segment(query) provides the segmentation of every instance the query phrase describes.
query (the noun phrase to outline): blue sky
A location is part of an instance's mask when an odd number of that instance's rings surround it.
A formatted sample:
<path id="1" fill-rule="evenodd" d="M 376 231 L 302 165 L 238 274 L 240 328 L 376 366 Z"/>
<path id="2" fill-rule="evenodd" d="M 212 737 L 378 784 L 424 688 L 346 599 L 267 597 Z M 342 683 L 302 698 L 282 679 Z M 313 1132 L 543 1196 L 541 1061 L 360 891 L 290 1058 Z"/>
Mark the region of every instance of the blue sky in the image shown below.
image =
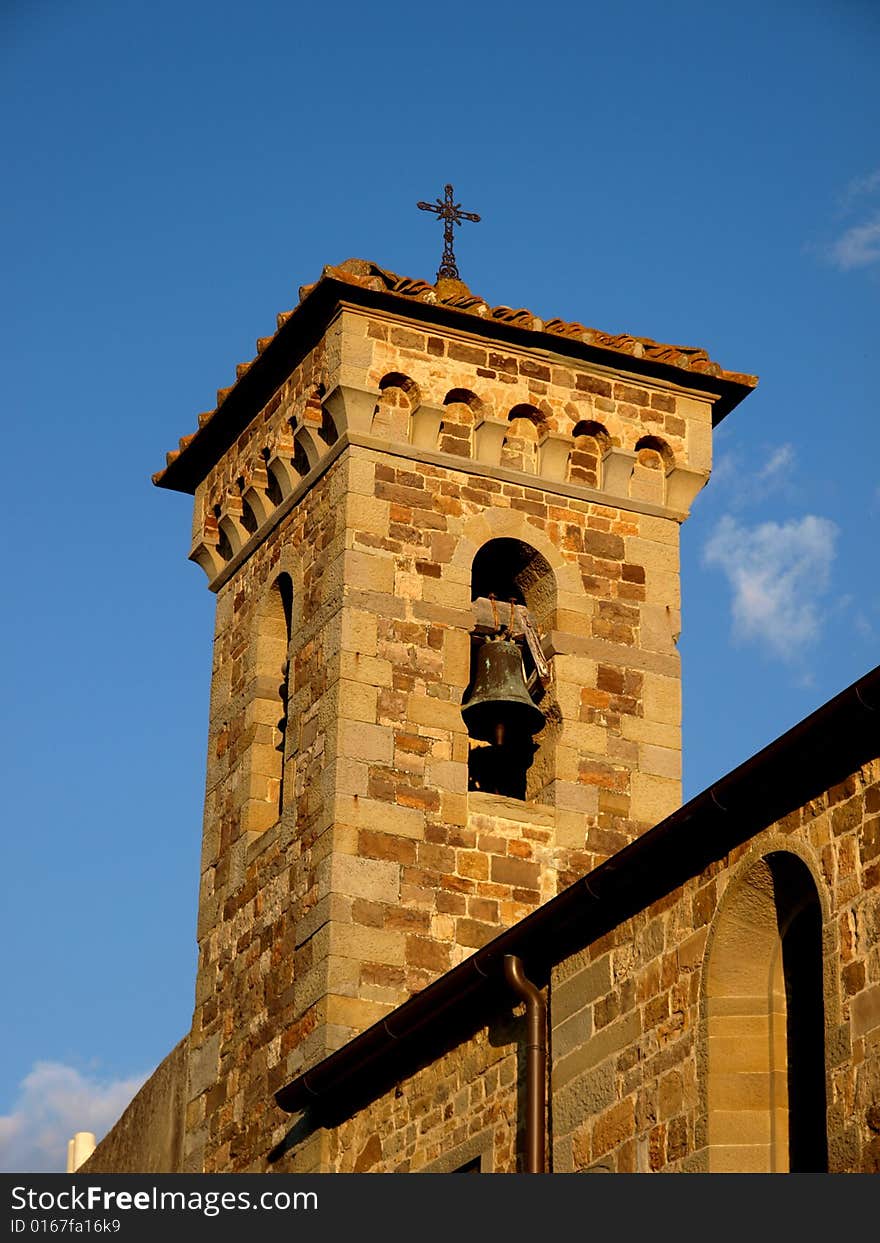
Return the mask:
<path id="1" fill-rule="evenodd" d="M 63 1168 L 65 1140 L 78 1128 L 102 1131 L 190 1024 L 195 968 L 195 919 L 213 605 L 201 571 L 187 561 L 190 499 L 153 489 L 149 477 L 264 335 L 325 264 L 363 256 L 406 275 L 432 278 L 440 257 L 441 228 L 414 204 L 439 195 L 446 180 L 482 221 L 458 233 L 461 275 L 487 301 L 706 349 L 727 368 L 760 374 L 761 384 L 716 436 L 716 474 L 682 532 L 685 795 L 696 793 L 877 663 L 879 624 L 876 352 L 880 267 L 880 130 L 876 86 L 880 9 L 868 0 L 723 4 L 633 0 L 619 12 L 598 4 L 440 6 L 264 3 L 7 0 L 0 13 L 0 121 L 7 189 L 0 202 L 6 523 L 2 751 L 6 771 L 0 1168 Z"/>

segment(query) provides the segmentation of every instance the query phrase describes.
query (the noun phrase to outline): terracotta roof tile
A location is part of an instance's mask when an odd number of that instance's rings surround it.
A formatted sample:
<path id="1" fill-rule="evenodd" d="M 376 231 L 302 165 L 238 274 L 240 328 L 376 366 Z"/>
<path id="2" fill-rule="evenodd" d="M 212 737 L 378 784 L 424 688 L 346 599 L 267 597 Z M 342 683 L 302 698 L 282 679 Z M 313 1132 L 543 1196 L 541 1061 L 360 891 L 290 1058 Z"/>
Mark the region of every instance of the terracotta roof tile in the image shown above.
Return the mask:
<path id="1" fill-rule="evenodd" d="M 491 307 L 458 280 L 441 280 L 434 286 L 423 280 L 397 275 L 366 260 L 350 259 L 337 266 L 324 266 L 319 281 L 299 287 L 299 303 L 303 302 L 322 280 L 330 279 L 378 292 L 388 292 L 407 299 L 432 305 L 440 305 L 513 326 L 575 340 L 637 358 L 644 358 L 700 374 L 720 377 L 727 381 L 754 388 L 758 378 L 748 374 L 726 371 L 702 349 L 665 344 L 628 334 L 608 334 L 581 324 L 554 318 L 545 321 L 524 308 L 516 309 L 501 305 Z M 208 424 L 239 381 L 250 369 L 276 337 L 258 338 L 256 359 L 237 364 L 235 384 L 217 390 L 217 408 L 198 416 L 199 431 Z M 198 435 L 198 430 L 180 440 L 180 449 L 165 455 L 169 466 Z M 295 312 L 295 308 L 276 315 L 277 331 L 281 329 Z M 154 484 L 161 482 L 164 470 L 152 475 Z"/>

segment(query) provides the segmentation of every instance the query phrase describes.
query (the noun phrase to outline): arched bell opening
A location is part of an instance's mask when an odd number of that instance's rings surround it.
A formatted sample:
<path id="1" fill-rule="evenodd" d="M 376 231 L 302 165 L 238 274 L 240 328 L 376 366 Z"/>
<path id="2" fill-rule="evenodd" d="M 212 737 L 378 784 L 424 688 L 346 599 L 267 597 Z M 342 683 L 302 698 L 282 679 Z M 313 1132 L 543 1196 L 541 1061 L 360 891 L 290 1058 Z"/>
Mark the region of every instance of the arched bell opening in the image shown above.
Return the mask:
<path id="1" fill-rule="evenodd" d="M 552 691 L 550 665 L 543 651 L 542 638 L 552 626 L 556 607 L 556 582 L 551 566 L 537 550 L 520 540 L 505 538 L 490 541 L 478 551 L 472 566 L 472 596 L 477 621 L 471 636 L 471 677 L 462 702 L 462 714 L 471 740 L 469 754 L 469 789 L 528 801 L 545 801 L 552 781 L 559 714 Z"/>

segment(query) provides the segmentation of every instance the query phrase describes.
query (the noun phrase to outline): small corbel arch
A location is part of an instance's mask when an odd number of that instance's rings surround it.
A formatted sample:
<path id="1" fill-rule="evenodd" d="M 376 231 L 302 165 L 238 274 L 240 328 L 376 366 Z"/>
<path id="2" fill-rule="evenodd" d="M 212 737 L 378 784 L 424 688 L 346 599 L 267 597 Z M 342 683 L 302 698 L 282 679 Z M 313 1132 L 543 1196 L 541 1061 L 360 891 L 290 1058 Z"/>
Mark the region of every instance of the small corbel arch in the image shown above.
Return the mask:
<path id="1" fill-rule="evenodd" d="M 675 467 L 675 457 L 671 448 L 665 440 L 654 435 L 647 435 L 640 438 L 636 443 L 634 447 L 636 455 L 637 465 L 650 469 L 661 470 L 666 473 Z"/>
<path id="2" fill-rule="evenodd" d="M 507 416 L 507 420 L 516 430 L 516 434 L 522 434 L 528 430 L 521 424 L 530 424 L 535 430 L 535 437 L 543 429 L 546 422 L 546 417 L 537 407 L 529 403 L 519 403 L 511 408 Z"/>
<path id="3" fill-rule="evenodd" d="M 410 438 L 410 423 L 412 415 L 421 403 L 421 395 L 419 387 L 412 378 L 400 372 L 388 372 L 381 378 L 378 385 L 379 397 L 374 409 L 371 424 L 371 432 L 384 438 L 408 442 Z"/>
<path id="4" fill-rule="evenodd" d="M 533 473 L 537 468 L 537 447 L 546 429 L 546 421 L 544 415 L 533 405 L 521 402 L 510 410 L 507 417 L 508 431 L 503 440 L 501 452 L 501 465 L 517 470 Z"/>
<path id="5" fill-rule="evenodd" d="M 486 405 L 479 396 L 469 389 L 460 387 L 451 389 L 444 398 L 442 403 L 444 407 L 459 405 L 464 406 L 476 416 L 482 416 Z"/>
<path id="6" fill-rule="evenodd" d="M 438 446 L 441 451 L 464 457 L 472 457 L 474 428 L 483 419 L 484 403 L 474 392 L 465 388 L 453 388 L 446 395 L 443 401 L 443 416 L 440 424 Z"/>
<path id="7" fill-rule="evenodd" d="M 604 425 L 594 420 L 579 420 L 572 430 L 573 446 L 569 457 L 568 481 L 580 483 L 589 487 L 598 488 L 602 487 L 602 464 L 604 456 L 612 444 L 610 434 Z"/>

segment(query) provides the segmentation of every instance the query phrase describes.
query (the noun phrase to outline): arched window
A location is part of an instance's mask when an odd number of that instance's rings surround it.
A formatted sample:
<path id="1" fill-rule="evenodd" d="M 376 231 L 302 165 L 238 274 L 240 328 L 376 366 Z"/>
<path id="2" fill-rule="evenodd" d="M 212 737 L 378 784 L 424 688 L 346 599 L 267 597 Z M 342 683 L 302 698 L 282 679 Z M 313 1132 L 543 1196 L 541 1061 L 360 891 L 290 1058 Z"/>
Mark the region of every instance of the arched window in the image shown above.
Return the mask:
<path id="1" fill-rule="evenodd" d="M 827 1170 L 827 1151 L 821 909 L 815 884 L 806 865 L 795 855 L 779 851 L 759 860 L 724 896 L 708 958 L 705 986 L 708 1033 L 708 1131 L 710 1172 L 815 1172 Z"/>
<path id="2" fill-rule="evenodd" d="M 293 588 L 290 576 L 284 572 L 275 579 L 260 620 L 257 647 L 258 696 L 262 702 L 257 708 L 258 729 L 265 739 L 263 746 L 264 756 L 258 762 L 266 777 L 266 800 L 274 805 L 280 815 L 284 802 L 284 768 L 288 743 L 289 651 L 291 635 Z"/>
<path id="3" fill-rule="evenodd" d="M 501 538 L 489 541 L 477 552 L 472 565 L 472 600 L 487 602 L 488 613 L 472 635 L 471 678 L 461 708 L 471 739 L 469 755 L 469 789 L 521 799 L 540 800 L 553 779 L 553 747 L 560 717 L 535 658 L 541 631 L 551 628 L 556 606 L 556 581 L 549 563 L 533 547 L 517 539 Z"/>

